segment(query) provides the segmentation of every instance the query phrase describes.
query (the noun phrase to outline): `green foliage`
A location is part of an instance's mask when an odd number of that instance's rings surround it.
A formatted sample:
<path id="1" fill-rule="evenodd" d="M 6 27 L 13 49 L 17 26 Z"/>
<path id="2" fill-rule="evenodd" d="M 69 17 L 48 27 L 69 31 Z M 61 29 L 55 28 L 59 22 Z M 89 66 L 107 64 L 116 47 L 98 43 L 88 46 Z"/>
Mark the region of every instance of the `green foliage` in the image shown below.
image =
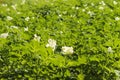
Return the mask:
<path id="1" fill-rule="evenodd" d="M 119 35 L 120 29 L 120 0 L 113 1 L 115 0 L 102 0 L 104 1 L 98 0 L 24 0 L 10 0 L 3 0 L 0 4 L 0 80 L 119 80 L 120 78 L 120 33 Z M 70 46 L 74 49 L 70 51 L 70 47 L 63 51 L 62 48 L 64 46 Z M 71 54 L 65 55 L 66 51 L 72 52 Z M 49 43 L 51 38 L 52 45 Z M 47 43 L 49 46 L 48 48 Z"/>

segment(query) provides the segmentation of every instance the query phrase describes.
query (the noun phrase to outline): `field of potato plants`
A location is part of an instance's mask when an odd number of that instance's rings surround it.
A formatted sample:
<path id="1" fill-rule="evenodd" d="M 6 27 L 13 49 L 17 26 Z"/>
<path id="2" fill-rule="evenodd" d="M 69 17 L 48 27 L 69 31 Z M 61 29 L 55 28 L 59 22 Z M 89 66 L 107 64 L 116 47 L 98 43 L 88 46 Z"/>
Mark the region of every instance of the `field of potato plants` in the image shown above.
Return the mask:
<path id="1" fill-rule="evenodd" d="M 120 80 L 120 0 L 0 0 L 0 80 Z"/>

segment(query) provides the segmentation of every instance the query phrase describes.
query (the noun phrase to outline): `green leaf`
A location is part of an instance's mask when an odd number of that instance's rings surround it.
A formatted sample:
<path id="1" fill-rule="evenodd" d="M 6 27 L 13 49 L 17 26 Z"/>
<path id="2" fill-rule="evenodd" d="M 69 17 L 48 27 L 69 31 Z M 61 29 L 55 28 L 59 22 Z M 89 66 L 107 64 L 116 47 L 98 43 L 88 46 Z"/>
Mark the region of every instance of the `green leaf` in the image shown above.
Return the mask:
<path id="1" fill-rule="evenodd" d="M 65 74 L 63 75 L 66 77 L 70 76 L 71 74 L 69 70 L 66 70 Z"/>
<path id="2" fill-rule="evenodd" d="M 100 61 L 98 56 L 94 55 L 90 57 L 90 61 L 95 61 L 99 62 Z"/>
<path id="3" fill-rule="evenodd" d="M 78 57 L 78 65 L 85 64 L 87 63 L 87 59 L 86 56 L 81 56 L 83 57 Z"/>
<path id="4" fill-rule="evenodd" d="M 84 76 L 85 78 L 84 74 L 80 73 L 82 74 L 80 74 L 77 76 L 77 80 L 84 80 Z"/>

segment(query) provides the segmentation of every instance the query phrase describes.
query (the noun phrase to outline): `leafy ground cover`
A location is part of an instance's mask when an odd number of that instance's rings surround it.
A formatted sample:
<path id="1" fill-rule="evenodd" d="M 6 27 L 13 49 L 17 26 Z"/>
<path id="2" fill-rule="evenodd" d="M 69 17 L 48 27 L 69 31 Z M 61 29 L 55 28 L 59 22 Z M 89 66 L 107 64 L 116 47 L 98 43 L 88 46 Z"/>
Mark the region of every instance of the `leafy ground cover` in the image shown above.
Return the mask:
<path id="1" fill-rule="evenodd" d="M 120 0 L 62 0 L 0 0 L 0 79 L 3 80 L 120 80 Z"/>

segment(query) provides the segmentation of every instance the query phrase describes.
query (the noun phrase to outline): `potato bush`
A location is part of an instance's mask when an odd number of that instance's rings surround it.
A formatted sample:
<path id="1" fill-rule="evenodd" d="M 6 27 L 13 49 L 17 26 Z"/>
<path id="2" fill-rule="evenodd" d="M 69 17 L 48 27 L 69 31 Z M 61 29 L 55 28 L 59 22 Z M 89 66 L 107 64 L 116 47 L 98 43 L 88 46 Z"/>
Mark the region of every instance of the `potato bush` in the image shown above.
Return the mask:
<path id="1" fill-rule="evenodd" d="M 0 0 L 0 80 L 120 80 L 120 0 Z"/>

